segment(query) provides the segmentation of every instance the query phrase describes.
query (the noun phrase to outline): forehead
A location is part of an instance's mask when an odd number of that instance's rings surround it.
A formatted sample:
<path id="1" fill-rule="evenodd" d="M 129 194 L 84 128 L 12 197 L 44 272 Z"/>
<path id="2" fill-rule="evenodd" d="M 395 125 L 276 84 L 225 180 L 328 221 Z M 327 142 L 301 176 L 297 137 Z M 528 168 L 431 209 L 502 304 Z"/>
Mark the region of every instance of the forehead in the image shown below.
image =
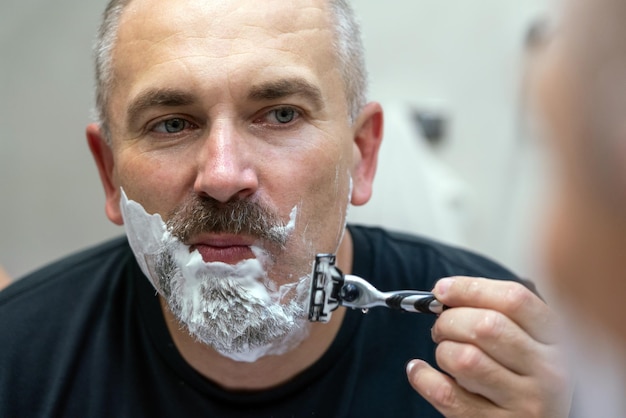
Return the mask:
<path id="1" fill-rule="evenodd" d="M 250 32 L 268 31 L 276 33 L 288 33 L 322 28 L 328 25 L 327 3 L 323 0 L 265 0 L 261 1 L 255 0 L 133 0 L 127 6 L 122 14 L 121 27 L 131 26 L 136 36 L 153 35 L 184 32 L 198 36 L 212 35 L 223 38 L 235 38 Z"/>
<path id="2" fill-rule="evenodd" d="M 214 60 L 212 66 L 219 66 L 224 70 L 233 70 L 247 63 L 261 69 L 267 66 L 308 66 L 315 70 L 325 70 L 333 67 L 331 54 L 333 38 L 326 2 L 322 0 L 234 0 L 209 1 L 203 0 L 134 0 L 127 6 L 121 17 L 117 40 L 113 54 L 114 74 L 116 78 L 130 76 L 150 65 L 162 65 L 168 62 L 185 60 L 189 62 L 195 59 Z M 313 68 L 325 63 L 328 68 Z"/>

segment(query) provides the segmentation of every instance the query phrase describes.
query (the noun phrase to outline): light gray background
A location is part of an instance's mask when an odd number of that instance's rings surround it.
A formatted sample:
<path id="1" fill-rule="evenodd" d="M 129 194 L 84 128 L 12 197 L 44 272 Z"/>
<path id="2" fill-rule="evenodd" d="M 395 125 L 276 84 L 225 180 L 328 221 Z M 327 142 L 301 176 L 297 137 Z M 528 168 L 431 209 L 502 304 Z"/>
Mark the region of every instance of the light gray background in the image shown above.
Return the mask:
<path id="1" fill-rule="evenodd" d="M 353 2 L 362 22 L 372 84 L 370 98 L 387 102 L 407 102 L 421 107 L 445 112 L 451 121 L 446 143 L 433 154 L 465 183 L 472 196 L 472 216 L 468 231 L 460 243 L 492 256 L 524 275 L 532 275 L 535 271 L 533 255 L 537 191 L 542 182 L 542 164 L 536 155 L 533 139 L 521 132 L 519 110 L 524 35 L 530 22 L 544 13 L 547 0 L 397 0 L 385 1 L 357 0 Z M 12 276 L 17 277 L 65 254 L 124 232 L 107 221 L 103 210 L 103 193 L 84 136 L 84 127 L 90 120 L 92 89 L 91 43 L 105 0 L 3 0 L 3 11 L 0 15 L 0 216 L 0 262 Z M 420 190 L 397 190 L 414 198 L 416 205 L 429 204 L 420 200 Z M 394 185 L 377 182 L 376 190 L 393 190 Z M 387 138 L 386 148 L 395 146 L 392 138 Z M 397 176 L 403 175 L 408 168 L 397 168 Z"/>

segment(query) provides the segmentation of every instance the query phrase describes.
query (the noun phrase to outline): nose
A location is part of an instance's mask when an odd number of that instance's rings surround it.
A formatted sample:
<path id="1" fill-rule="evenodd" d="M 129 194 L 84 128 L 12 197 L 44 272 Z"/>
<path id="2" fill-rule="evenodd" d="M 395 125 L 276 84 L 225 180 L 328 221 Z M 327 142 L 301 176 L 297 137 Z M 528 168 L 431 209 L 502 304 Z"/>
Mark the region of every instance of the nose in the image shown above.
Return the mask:
<path id="1" fill-rule="evenodd" d="M 200 195 L 207 196 L 224 203 L 230 200 L 242 198 L 252 195 L 258 188 L 259 183 L 253 156 L 253 151 L 242 136 L 238 135 L 236 128 L 227 121 L 222 121 L 214 123 L 208 136 L 204 141 L 202 150 L 198 155 L 198 171 L 194 185 L 194 191 Z"/>

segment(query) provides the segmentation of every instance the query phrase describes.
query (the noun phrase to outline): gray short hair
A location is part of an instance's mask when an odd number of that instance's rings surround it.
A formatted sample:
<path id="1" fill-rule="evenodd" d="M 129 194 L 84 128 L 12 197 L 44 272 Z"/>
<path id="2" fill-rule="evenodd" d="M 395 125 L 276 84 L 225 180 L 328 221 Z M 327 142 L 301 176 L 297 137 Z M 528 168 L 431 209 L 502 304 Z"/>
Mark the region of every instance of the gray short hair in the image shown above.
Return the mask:
<path id="1" fill-rule="evenodd" d="M 339 63 L 340 72 L 343 79 L 351 122 L 355 121 L 366 101 L 367 89 L 367 74 L 360 28 L 352 8 L 347 0 L 329 0 L 332 20 L 334 25 L 335 37 L 334 45 Z M 95 114 L 107 142 L 111 144 L 111 136 L 108 109 L 109 94 L 115 81 L 113 73 L 113 51 L 117 37 L 121 15 L 124 9 L 133 0 L 111 0 L 106 7 L 94 46 L 96 87 L 96 105 Z"/>

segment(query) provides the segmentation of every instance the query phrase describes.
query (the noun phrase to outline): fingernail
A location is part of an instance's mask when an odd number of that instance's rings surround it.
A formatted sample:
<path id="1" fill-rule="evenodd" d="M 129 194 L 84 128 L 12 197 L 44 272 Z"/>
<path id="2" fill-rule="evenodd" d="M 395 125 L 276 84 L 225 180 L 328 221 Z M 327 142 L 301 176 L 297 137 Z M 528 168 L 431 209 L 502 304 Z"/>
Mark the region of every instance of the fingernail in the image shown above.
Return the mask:
<path id="1" fill-rule="evenodd" d="M 415 371 L 423 368 L 427 365 L 426 364 L 423 360 L 417 359 L 410 360 L 406 367 L 406 373 L 410 375 L 412 371 Z"/>
<path id="2" fill-rule="evenodd" d="M 448 291 L 450 287 L 454 282 L 454 278 L 442 278 L 436 283 L 435 288 L 435 293 L 436 293 L 440 296 L 441 296 L 445 295 Z"/>
<path id="3" fill-rule="evenodd" d="M 411 374 L 411 372 L 415 367 L 417 365 L 417 361 L 415 360 L 411 360 L 407 365 L 406 370 L 407 374 Z"/>

